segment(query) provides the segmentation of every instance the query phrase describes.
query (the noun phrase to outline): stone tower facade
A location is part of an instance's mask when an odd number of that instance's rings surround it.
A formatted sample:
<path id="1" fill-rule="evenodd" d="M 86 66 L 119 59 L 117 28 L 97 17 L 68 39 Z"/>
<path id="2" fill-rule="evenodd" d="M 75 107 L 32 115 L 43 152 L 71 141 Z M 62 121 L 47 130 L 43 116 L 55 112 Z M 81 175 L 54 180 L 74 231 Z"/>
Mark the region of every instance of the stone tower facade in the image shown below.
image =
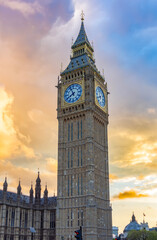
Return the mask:
<path id="1" fill-rule="evenodd" d="M 74 231 L 78 229 L 82 225 L 83 233 L 83 240 L 112 240 L 112 222 L 109 189 L 108 145 L 108 134 L 107 130 L 108 122 L 108 99 L 107 84 L 104 78 L 97 69 L 93 55 L 94 50 L 87 37 L 84 26 L 84 20 L 82 15 L 81 27 L 77 38 L 72 47 L 72 54 L 68 67 L 61 73 L 61 77 L 58 81 L 58 103 L 57 114 L 59 127 L 58 134 L 58 191 L 56 217 L 56 240 L 69 240 L 74 239 Z"/>

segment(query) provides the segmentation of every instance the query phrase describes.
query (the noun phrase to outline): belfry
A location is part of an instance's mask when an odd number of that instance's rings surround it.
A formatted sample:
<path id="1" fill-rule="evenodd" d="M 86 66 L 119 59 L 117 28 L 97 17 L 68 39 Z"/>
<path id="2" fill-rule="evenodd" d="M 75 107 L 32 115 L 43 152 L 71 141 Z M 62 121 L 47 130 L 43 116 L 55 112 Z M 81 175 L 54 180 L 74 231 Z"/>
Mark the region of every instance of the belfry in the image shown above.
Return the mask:
<path id="1" fill-rule="evenodd" d="M 84 16 L 82 13 L 81 18 L 81 27 L 78 36 L 72 46 L 72 54 L 69 65 L 61 74 L 58 83 L 58 99 L 57 114 L 59 131 L 58 129 L 58 190 L 56 214 L 56 239 L 59 240 L 63 239 L 68 240 L 74 239 L 74 231 L 81 226 L 83 234 L 83 240 L 112 240 L 112 210 L 110 205 L 109 188 L 108 146 L 108 133 L 107 129 L 108 123 L 108 99 L 107 84 L 104 78 L 97 69 L 93 55 L 94 50 L 87 37 L 84 25 Z"/>

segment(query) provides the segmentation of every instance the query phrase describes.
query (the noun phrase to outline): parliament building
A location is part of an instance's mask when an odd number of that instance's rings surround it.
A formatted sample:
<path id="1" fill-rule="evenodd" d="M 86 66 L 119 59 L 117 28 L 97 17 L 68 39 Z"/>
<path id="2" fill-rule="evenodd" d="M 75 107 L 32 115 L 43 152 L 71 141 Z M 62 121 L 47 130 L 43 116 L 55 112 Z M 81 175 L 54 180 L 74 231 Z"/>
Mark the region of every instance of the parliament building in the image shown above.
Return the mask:
<path id="1" fill-rule="evenodd" d="M 81 27 L 77 39 L 72 45 L 72 53 L 69 64 L 65 70 L 61 72 L 57 85 L 58 95 L 57 110 L 58 128 L 58 166 L 57 197 L 48 197 L 48 190 L 46 185 L 43 199 L 41 196 L 41 181 L 39 172 L 36 180 L 35 193 L 31 185 L 29 197 L 21 194 L 21 188 L 20 181 L 17 189 L 17 193 L 9 192 L 6 178 L 4 182 L 3 188 L 0 192 L 0 240 L 70 240 L 75 239 L 74 235 L 74 231 L 82 227 L 83 240 L 112 240 L 112 210 L 110 205 L 109 184 L 108 139 L 108 95 L 107 84 L 97 68 L 93 54 L 94 50 L 87 37 L 84 26 L 84 17 L 82 13 L 81 22 Z"/>

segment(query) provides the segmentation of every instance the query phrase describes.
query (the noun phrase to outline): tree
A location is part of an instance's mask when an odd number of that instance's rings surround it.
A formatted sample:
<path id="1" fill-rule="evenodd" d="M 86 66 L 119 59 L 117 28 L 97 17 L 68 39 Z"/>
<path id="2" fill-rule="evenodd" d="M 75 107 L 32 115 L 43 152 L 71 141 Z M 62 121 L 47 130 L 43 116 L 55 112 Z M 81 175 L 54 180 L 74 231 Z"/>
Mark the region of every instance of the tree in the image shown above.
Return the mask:
<path id="1" fill-rule="evenodd" d="M 149 231 L 143 230 L 137 231 L 133 230 L 129 232 L 127 238 L 127 240 L 156 240 L 157 238 L 157 232 L 155 231 Z"/>
<path id="2" fill-rule="evenodd" d="M 133 230 L 129 232 L 127 238 L 127 240 L 141 240 L 141 231 L 139 231 Z"/>
<path id="3" fill-rule="evenodd" d="M 149 233 L 149 238 L 147 239 L 152 240 L 153 240 L 157 239 L 157 232 L 156 231 L 152 231 L 150 232 Z"/>

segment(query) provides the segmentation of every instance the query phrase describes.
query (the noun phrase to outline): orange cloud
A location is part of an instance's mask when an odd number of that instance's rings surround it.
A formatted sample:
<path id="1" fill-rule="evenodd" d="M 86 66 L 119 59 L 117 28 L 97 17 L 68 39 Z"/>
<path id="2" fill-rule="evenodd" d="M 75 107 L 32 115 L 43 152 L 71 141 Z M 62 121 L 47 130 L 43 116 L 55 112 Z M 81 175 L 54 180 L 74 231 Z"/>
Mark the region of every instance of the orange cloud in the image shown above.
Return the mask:
<path id="1" fill-rule="evenodd" d="M 117 179 L 119 179 L 117 178 L 119 177 L 114 174 L 110 174 L 109 177 L 111 181 Z"/>
<path id="2" fill-rule="evenodd" d="M 2 188 L 3 178 L 7 173 L 9 185 L 8 191 L 16 191 L 17 186 L 19 177 L 21 179 L 22 189 L 23 193 L 29 194 L 30 183 L 32 180 L 34 184 L 37 173 L 37 168 L 39 165 L 42 170 L 41 174 L 41 178 L 43 185 L 43 190 L 46 182 L 51 196 L 55 190 L 56 193 L 57 177 L 57 160 L 51 157 L 46 158 L 42 152 L 35 153 L 34 149 L 31 145 L 31 139 L 29 136 L 25 135 L 19 131 L 18 126 L 16 126 L 14 120 L 14 116 L 12 113 L 12 109 L 14 102 L 13 95 L 8 94 L 4 87 L 0 86 L 0 177 L 1 175 L 0 181 L 1 185 L 0 188 Z M 33 109 L 30 113 L 30 119 L 35 124 L 39 121 L 43 121 L 43 117 L 41 120 L 42 112 Z"/>
<path id="3" fill-rule="evenodd" d="M 47 158 L 46 160 L 47 162 L 47 166 L 46 164 L 47 171 L 57 174 L 57 160 L 52 158 Z"/>
<path id="4" fill-rule="evenodd" d="M 132 189 L 131 190 L 123 192 L 121 192 L 117 195 L 113 196 L 114 199 L 121 199 L 132 198 L 136 198 L 149 197 L 149 195 L 145 194 L 138 193 L 138 192 Z"/>
<path id="5" fill-rule="evenodd" d="M 44 119 L 43 112 L 41 110 L 35 109 L 33 109 L 29 111 L 28 114 L 29 117 L 31 121 L 37 124 L 42 124 Z"/>
<path id="6" fill-rule="evenodd" d="M 111 119 L 111 122 L 109 130 L 109 150 L 110 158 L 109 156 L 111 167 L 111 174 L 117 175 L 120 178 L 130 177 L 146 176 L 157 172 L 157 166 L 156 162 L 157 158 L 157 132 L 153 130 L 157 128 L 156 112 L 151 116 L 146 111 L 145 116 L 143 116 L 136 114 L 132 116 L 129 115 L 127 116 L 124 115 L 120 117 L 115 116 L 116 121 Z"/>
<path id="7" fill-rule="evenodd" d="M 144 180 L 144 175 L 140 175 L 136 178 L 139 180 Z"/>
<path id="8" fill-rule="evenodd" d="M 14 127 L 13 114 L 12 116 L 11 109 L 13 101 L 13 96 L 8 95 L 4 88 L 1 87 L 0 90 L 0 159 L 12 157 L 14 155 L 18 156 L 22 154 L 24 156 L 31 158 L 35 158 L 35 154 L 33 149 L 32 148 L 27 146 L 24 142 L 28 143 L 31 140 L 25 136 L 21 133 L 20 133 L 18 129 Z"/>
<path id="9" fill-rule="evenodd" d="M 9 134 L 13 133 L 12 128 L 11 129 L 12 122 L 11 118 L 8 117 L 9 108 L 13 101 L 13 97 L 12 96 L 7 94 L 2 86 L 1 88 L 0 86 L 0 132 L 3 132 L 5 134 L 11 135 Z"/>

